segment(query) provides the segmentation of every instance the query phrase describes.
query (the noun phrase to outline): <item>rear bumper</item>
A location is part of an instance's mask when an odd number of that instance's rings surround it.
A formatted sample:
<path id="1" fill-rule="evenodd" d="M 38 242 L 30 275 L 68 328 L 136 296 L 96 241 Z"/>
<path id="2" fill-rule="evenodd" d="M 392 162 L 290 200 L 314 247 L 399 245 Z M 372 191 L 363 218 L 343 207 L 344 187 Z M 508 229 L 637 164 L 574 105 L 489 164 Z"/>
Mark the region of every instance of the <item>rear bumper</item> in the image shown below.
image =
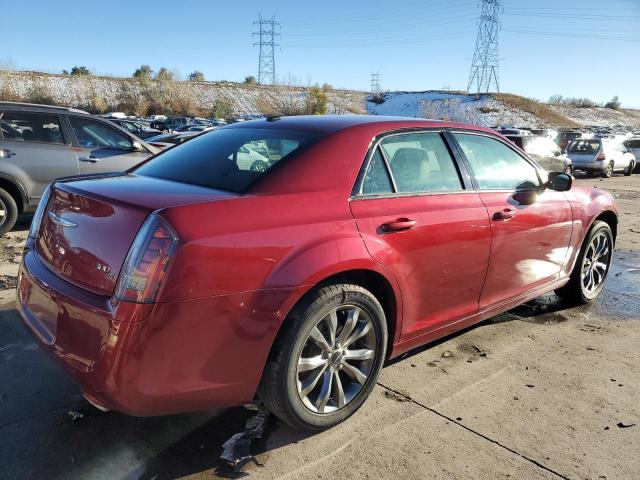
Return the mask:
<path id="1" fill-rule="evenodd" d="M 604 161 L 594 161 L 592 162 L 581 162 L 579 163 L 573 162 L 573 169 L 576 170 L 593 171 L 597 171 L 601 172 L 606 170 L 606 166 L 608 163 Z"/>
<path id="2" fill-rule="evenodd" d="M 158 304 L 151 306 L 121 302 L 91 294 L 60 279 L 43 266 L 33 251 L 27 250 L 20 267 L 17 304 L 20 315 L 39 343 L 79 384 L 85 396 L 93 403 L 103 408 L 138 416 L 163 415 L 245 404 L 253 400 L 272 343 L 281 321 L 278 310 L 295 289 L 277 289 Z"/>

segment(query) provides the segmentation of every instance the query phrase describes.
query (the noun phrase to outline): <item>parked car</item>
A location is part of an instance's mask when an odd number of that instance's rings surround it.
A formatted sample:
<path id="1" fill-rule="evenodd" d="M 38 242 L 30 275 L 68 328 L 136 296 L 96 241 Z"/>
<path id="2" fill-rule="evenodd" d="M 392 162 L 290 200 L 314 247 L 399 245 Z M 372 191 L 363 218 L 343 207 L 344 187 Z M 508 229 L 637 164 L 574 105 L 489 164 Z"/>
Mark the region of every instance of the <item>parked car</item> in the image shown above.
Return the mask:
<path id="1" fill-rule="evenodd" d="M 142 123 L 136 121 L 128 120 L 117 119 L 111 118 L 109 120 L 119 126 L 141 139 L 147 139 L 154 136 L 161 134 L 161 130 L 154 129 L 149 127 L 145 127 Z"/>
<path id="2" fill-rule="evenodd" d="M 633 136 L 623 142 L 625 146 L 629 151 L 629 152 L 633 154 L 635 158 L 635 168 L 633 172 L 640 173 L 640 135 L 636 136 Z"/>
<path id="3" fill-rule="evenodd" d="M 18 312 L 39 343 L 76 379 L 87 399 L 100 408 L 136 415 L 160 415 L 250 403 L 258 396 L 270 411 L 297 428 L 319 430 L 341 423 L 359 408 L 375 385 L 384 361 L 552 291 L 577 304 L 593 301 L 602 290 L 610 266 L 617 225 L 617 212 L 613 197 L 601 189 L 572 186 L 571 175 L 545 172 L 512 144 L 489 129 L 464 124 L 373 116 L 306 116 L 241 122 L 200 136 L 160 154 L 129 172 L 89 179 L 73 178 L 55 181 L 41 201 L 28 236 L 20 268 L 17 301 Z M 286 143 L 264 171 L 236 162 L 243 145 Z"/>
<path id="4" fill-rule="evenodd" d="M 157 151 L 126 131 L 107 120 L 76 109 L 7 102 L 0 102 L 0 233 L 5 233 L 13 228 L 19 213 L 33 211 L 47 185 L 59 177 L 115 171 L 123 171 L 139 163 Z"/>
<path id="5" fill-rule="evenodd" d="M 147 139 L 147 142 L 151 145 L 162 150 L 182 143 L 198 135 L 200 132 L 183 132 L 181 133 L 174 133 L 158 135 L 154 137 Z"/>
<path id="6" fill-rule="evenodd" d="M 574 171 L 578 170 L 594 174 L 598 174 L 606 178 L 610 177 L 616 172 L 624 172 L 625 175 L 631 175 L 635 167 L 635 158 L 622 143 L 599 138 L 593 138 L 589 139 L 581 139 L 572 141 L 567 148 L 567 155 L 572 161 Z"/>
<path id="7" fill-rule="evenodd" d="M 566 149 L 569 143 L 574 140 L 582 137 L 582 132 L 570 130 L 571 131 L 564 131 L 560 130 L 562 131 L 558 131 L 557 135 L 554 140 L 556 144 L 560 147 L 562 152 L 566 152 Z"/>
<path id="8" fill-rule="evenodd" d="M 556 171 L 572 174 L 573 171 L 571 159 L 562 153 L 558 145 L 547 136 L 522 136 L 506 135 L 506 137 L 520 148 L 542 167 L 549 172 Z"/>
<path id="9" fill-rule="evenodd" d="M 164 133 L 170 133 L 173 129 L 181 126 L 188 125 L 192 124 L 192 119 L 185 117 L 170 117 L 172 118 L 158 119 L 155 120 L 150 123 L 150 127 L 158 130 Z"/>

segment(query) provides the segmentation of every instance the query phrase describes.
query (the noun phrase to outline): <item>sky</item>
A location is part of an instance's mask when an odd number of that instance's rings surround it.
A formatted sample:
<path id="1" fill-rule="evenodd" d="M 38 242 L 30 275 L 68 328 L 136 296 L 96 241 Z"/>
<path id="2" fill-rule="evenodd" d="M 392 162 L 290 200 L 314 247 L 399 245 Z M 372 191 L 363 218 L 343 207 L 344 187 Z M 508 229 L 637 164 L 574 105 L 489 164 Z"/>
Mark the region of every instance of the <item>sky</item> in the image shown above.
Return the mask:
<path id="1" fill-rule="evenodd" d="M 369 90 L 371 72 L 378 72 L 382 89 L 412 91 L 435 89 L 466 89 L 475 43 L 480 8 L 477 0 L 323 0 L 319 3 L 289 0 L 256 1 L 180 0 L 36 0 L 22 1 L 0 0 L 0 17 L 3 21 L 0 67 L 58 73 L 75 65 L 84 65 L 97 74 L 129 76 L 142 64 L 149 64 L 156 70 L 164 65 L 184 78 L 195 69 L 203 72 L 207 80 L 242 81 L 248 75 L 258 76 L 258 47 L 253 46 L 256 18 L 274 16 L 281 25 L 276 52 L 276 75 L 280 81 L 303 84 L 328 83 L 337 88 Z M 640 108 L 640 0 L 504 0 L 500 38 L 500 90 L 546 101 L 555 93 L 568 97 L 586 97 L 601 103 L 617 95 L 624 106 Z"/>

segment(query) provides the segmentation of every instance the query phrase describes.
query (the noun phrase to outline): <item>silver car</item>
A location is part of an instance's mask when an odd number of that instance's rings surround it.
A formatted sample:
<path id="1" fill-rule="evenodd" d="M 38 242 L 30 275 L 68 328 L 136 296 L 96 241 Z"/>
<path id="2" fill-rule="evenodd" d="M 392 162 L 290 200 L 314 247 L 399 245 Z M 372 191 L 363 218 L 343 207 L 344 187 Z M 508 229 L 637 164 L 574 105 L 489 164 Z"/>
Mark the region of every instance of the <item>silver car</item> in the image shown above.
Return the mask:
<path id="1" fill-rule="evenodd" d="M 640 161 L 640 136 L 635 136 L 629 138 L 623 142 L 625 146 L 635 157 L 636 165 L 635 172 L 640 172 L 640 167 L 639 169 Z"/>
<path id="2" fill-rule="evenodd" d="M 572 141 L 567 148 L 567 155 L 572 161 L 574 171 L 582 171 L 590 173 L 598 174 L 606 178 L 610 177 L 616 172 L 624 172 L 625 175 L 631 175 L 635 166 L 635 158 L 621 142 L 602 138 L 583 138 Z"/>
<path id="3" fill-rule="evenodd" d="M 16 222 L 18 214 L 34 210 L 46 186 L 55 179 L 61 177 L 126 170 L 159 151 L 120 127 L 106 120 L 76 109 L 9 102 L 0 102 L 0 234 L 9 231 Z"/>

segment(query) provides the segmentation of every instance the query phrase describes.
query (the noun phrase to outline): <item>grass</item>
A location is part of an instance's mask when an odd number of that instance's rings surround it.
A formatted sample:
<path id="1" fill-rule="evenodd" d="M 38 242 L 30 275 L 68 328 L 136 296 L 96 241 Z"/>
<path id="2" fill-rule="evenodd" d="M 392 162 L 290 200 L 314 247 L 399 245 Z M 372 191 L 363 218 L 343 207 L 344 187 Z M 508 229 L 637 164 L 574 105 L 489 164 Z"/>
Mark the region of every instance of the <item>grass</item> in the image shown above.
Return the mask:
<path id="1" fill-rule="evenodd" d="M 501 93 L 492 94 L 494 99 L 510 107 L 520 109 L 538 117 L 545 126 L 554 127 L 579 127 L 580 125 L 554 110 L 548 106 L 533 100 L 513 94 Z"/>

